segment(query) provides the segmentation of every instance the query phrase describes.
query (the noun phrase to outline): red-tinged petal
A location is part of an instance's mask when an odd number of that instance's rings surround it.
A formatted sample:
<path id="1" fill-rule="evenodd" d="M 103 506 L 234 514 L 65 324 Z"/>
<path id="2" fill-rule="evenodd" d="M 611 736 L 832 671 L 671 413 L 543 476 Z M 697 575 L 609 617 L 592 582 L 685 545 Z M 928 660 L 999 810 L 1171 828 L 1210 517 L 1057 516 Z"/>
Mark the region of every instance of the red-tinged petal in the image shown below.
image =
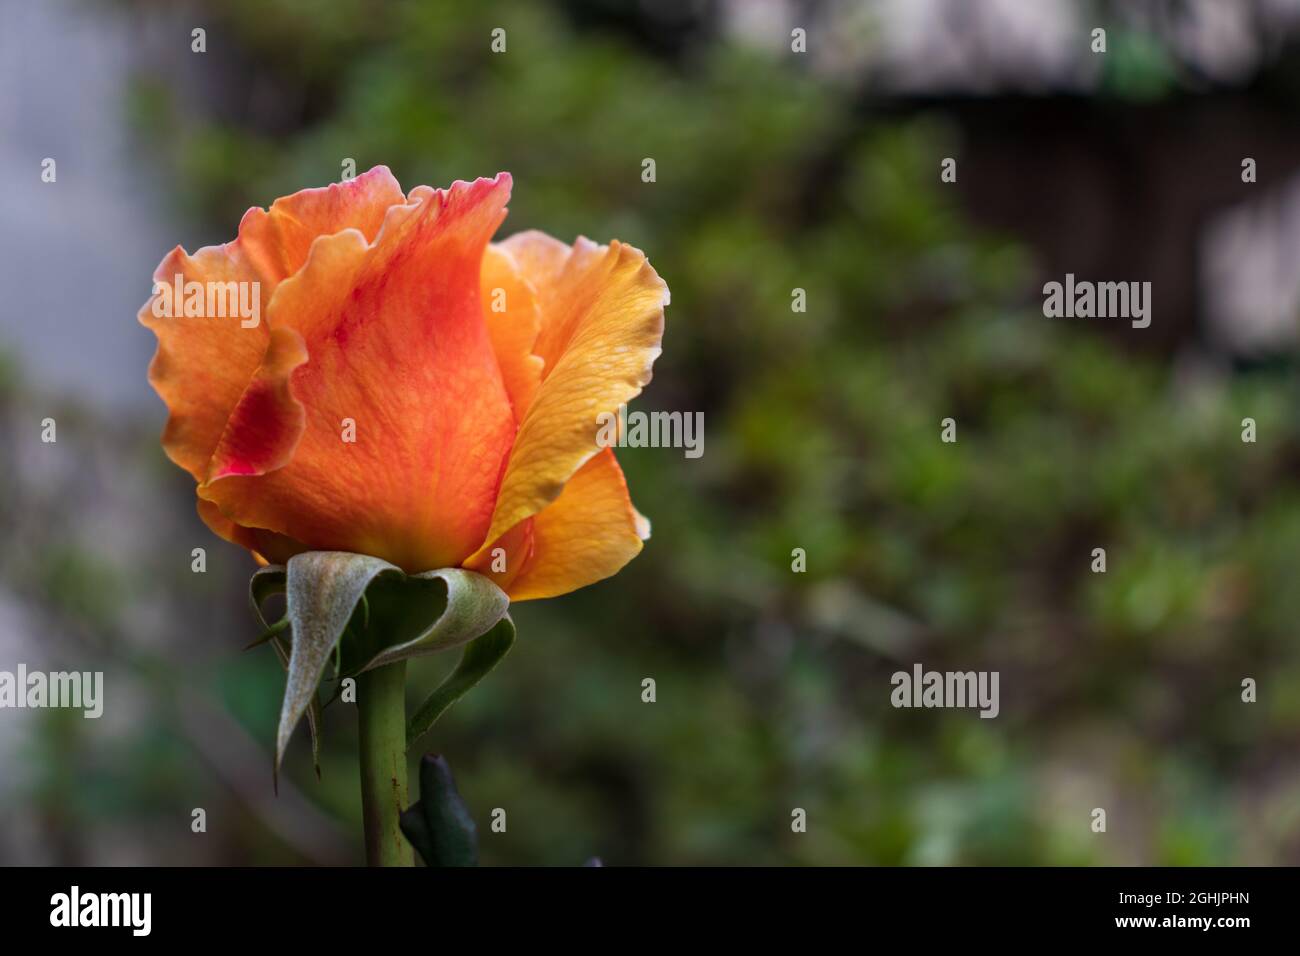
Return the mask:
<path id="1" fill-rule="evenodd" d="M 527 523 L 532 525 L 532 554 L 520 571 L 503 586 L 513 602 L 563 595 L 615 574 L 641 551 L 643 541 L 649 537 L 649 524 L 632 506 L 624 477 L 611 449 L 605 449 L 587 462 L 569 480 L 560 496 Z"/>
<path id="2" fill-rule="evenodd" d="M 270 342 L 262 363 L 230 415 L 222 436 L 209 464 L 207 480 L 212 481 L 232 475 L 259 475 L 282 467 L 290 458 L 305 425 L 303 405 L 291 394 L 291 374 L 309 358 L 302 336 L 290 327 L 271 329 Z"/>
<path id="3" fill-rule="evenodd" d="M 149 380 L 169 409 L 169 418 L 163 434 L 163 447 L 170 458 L 201 482 L 206 477 L 208 462 L 225 429 L 229 415 L 262 362 L 270 338 L 265 310 L 278 283 L 301 266 L 314 237 L 353 227 L 372 238 L 390 205 L 404 201 L 399 186 L 385 167 L 378 167 L 350 182 L 304 191 L 276 201 L 269 210 L 250 208 L 240 223 L 238 239 L 224 245 L 204 247 L 190 257 L 179 246 L 166 256 L 154 273 L 155 293 L 139 313 L 140 322 L 157 334 L 158 347 L 149 372 Z M 165 301 L 157 291 L 160 284 L 174 290 L 179 275 L 181 285 L 198 282 L 206 292 L 210 283 L 238 283 L 232 302 L 237 305 L 242 291 L 245 303 L 256 308 L 256 320 L 238 314 L 238 308 L 215 309 L 212 316 L 185 316 L 183 308 L 173 309 L 174 315 L 160 314 Z"/>
<path id="4" fill-rule="evenodd" d="M 281 280 L 297 272 L 303 265 L 316 238 L 349 229 L 357 229 L 371 242 L 382 226 L 389 208 L 406 202 L 400 185 L 386 166 L 377 166 L 352 180 L 304 190 L 276 200 L 268 210 L 251 209 L 241 224 L 240 235 L 246 238 L 250 257 L 264 273 Z"/>
<path id="5" fill-rule="evenodd" d="M 159 343 L 149 370 L 149 381 L 168 407 L 169 417 L 162 436 L 163 448 L 170 458 L 201 482 L 228 416 L 264 356 L 269 335 L 262 313 L 269 293 L 238 240 L 225 246 L 201 248 L 192 258 L 178 247 L 165 257 L 154 274 L 156 287 L 175 287 L 175 276 L 181 276 L 181 283 L 242 283 L 250 305 L 254 294 L 259 297 L 257 325 L 239 315 L 238 307 L 227 317 L 184 316 L 183 312 L 172 316 L 165 296 L 157 292 L 139 312 L 139 321 L 155 332 Z"/>
<path id="6" fill-rule="evenodd" d="M 449 191 L 412 190 L 409 203 L 393 207 L 373 243 L 351 230 L 316 240 L 303 269 L 280 285 L 267 310 L 272 327 L 296 330 L 306 345 L 307 362 L 287 372 L 289 393 L 302 407 L 306 420 L 287 464 L 264 474 L 216 477 L 199 490 L 235 523 L 284 535 L 307 549 L 347 550 L 382 557 L 412 572 L 458 565 L 483 540 L 515 428 L 514 417 L 483 318 L 479 278 L 484 248 L 504 215 L 511 179 L 504 173 L 495 179 L 455 184 Z M 280 437 L 293 433 L 290 402 L 267 405 L 282 420 L 261 429 Z M 232 434 L 231 447 L 244 447 L 242 437 Z M 348 427 L 354 428 L 355 441 L 345 441 Z M 265 456 L 278 461 L 281 448 Z"/>

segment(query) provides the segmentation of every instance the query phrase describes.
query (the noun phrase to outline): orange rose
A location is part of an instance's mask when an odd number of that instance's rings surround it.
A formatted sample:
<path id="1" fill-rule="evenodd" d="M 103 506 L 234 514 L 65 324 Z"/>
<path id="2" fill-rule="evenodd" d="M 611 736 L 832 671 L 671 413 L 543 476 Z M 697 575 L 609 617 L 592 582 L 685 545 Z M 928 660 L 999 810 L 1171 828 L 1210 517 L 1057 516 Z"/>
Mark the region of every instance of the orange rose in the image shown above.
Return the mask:
<path id="1" fill-rule="evenodd" d="M 245 214 L 234 241 L 188 255 L 178 246 L 158 265 L 154 295 L 139 314 L 159 340 L 149 379 L 170 410 L 162 442 L 169 457 L 196 478 L 199 514 L 214 532 L 275 563 L 307 550 L 349 551 L 383 558 L 410 573 L 459 566 L 488 575 L 515 601 L 559 595 L 612 575 L 638 553 L 650 527 L 633 507 L 613 452 L 596 444 L 598 417 L 639 394 L 660 351 L 668 289 L 640 251 L 616 241 L 605 247 L 581 238 L 571 247 L 539 232 L 523 232 L 497 244 L 488 242 L 504 218 L 512 180 L 508 174 L 436 190 L 421 185 L 407 195 L 382 165 L 349 182 L 300 192 Z"/>

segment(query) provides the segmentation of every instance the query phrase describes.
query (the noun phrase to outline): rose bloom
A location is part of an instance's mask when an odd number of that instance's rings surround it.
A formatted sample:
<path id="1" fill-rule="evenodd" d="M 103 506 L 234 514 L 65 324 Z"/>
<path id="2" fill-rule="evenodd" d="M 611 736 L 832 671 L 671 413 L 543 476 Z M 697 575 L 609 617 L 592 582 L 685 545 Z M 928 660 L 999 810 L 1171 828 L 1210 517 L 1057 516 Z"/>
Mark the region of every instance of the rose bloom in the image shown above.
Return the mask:
<path id="1" fill-rule="evenodd" d="M 350 551 L 381 557 L 410 573 L 459 566 L 487 574 L 515 601 L 559 595 L 614 574 L 639 552 L 650 525 L 634 508 L 613 451 L 597 445 L 598 417 L 639 394 L 660 351 L 668 289 L 641 251 L 615 241 L 606 246 L 580 238 L 572 247 L 535 230 L 490 243 L 505 214 L 512 181 L 508 173 L 440 190 L 419 186 L 406 195 L 382 165 L 346 183 L 305 190 L 244 214 L 235 241 L 188 254 L 177 246 L 155 270 L 155 293 L 139 315 L 159 340 L 148 378 L 170 411 L 161 442 L 168 456 L 197 480 L 198 513 L 214 532 L 276 564 L 306 550 Z M 213 283 L 260 284 L 260 320 L 255 324 L 232 309 L 158 308 L 163 286 L 177 287 Z"/>

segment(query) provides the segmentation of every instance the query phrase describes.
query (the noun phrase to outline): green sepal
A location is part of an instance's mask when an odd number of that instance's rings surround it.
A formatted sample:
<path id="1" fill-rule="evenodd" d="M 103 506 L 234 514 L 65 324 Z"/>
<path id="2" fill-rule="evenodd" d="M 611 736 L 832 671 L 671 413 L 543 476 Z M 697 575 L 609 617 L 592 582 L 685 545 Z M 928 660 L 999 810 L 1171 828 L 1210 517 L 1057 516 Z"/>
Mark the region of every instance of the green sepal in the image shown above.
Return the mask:
<path id="1" fill-rule="evenodd" d="M 289 628 L 289 620 L 287 615 L 265 629 L 259 637 L 245 646 L 243 650 L 250 650 L 269 642 Z"/>
<path id="2" fill-rule="evenodd" d="M 282 565 L 261 566 L 251 577 L 249 583 L 249 598 L 254 615 L 265 631 L 270 628 L 263 611 L 263 606 L 268 598 L 277 594 L 283 594 L 285 590 L 286 570 Z"/>
<path id="3" fill-rule="evenodd" d="M 458 664 L 452 673 L 435 689 L 411 718 L 407 726 L 406 744 L 408 751 L 429 730 L 444 712 L 469 690 L 482 680 L 500 661 L 514 644 L 517 631 L 508 613 L 490 630 L 466 645 Z"/>
<path id="4" fill-rule="evenodd" d="M 292 638 L 288 659 L 288 678 L 277 731 L 275 765 L 277 773 L 292 732 L 305 711 L 314 727 L 319 705 L 317 691 L 327 663 L 334 657 L 336 676 L 351 677 L 375 667 L 464 645 L 493 629 L 506 613 L 510 599 L 487 577 L 461 568 L 442 569 L 409 576 L 383 559 L 353 553 L 317 551 L 292 556 L 285 567 L 273 566 L 259 569 L 250 582 L 250 598 L 259 621 L 270 631 L 260 608 L 267 597 L 282 590 L 286 595 L 287 615 Z M 477 681 L 477 677 L 439 708 L 438 714 Z"/>
<path id="5" fill-rule="evenodd" d="M 245 648 L 250 649 L 267 642 L 271 643 L 282 666 L 287 672 L 290 668 L 291 654 L 289 643 L 282 634 L 291 627 L 288 613 L 275 623 L 268 626 L 262 606 L 270 596 L 285 593 L 287 576 L 284 566 L 262 566 L 251 576 L 249 584 L 249 598 L 255 616 L 264 629 L 261 636 Z M 318 780 L 321 774 L 319 762 L 321 710 L 318 698 L 313 694 L 306 708 L 311 740 L 313 767 Z M 278 753 L 273 766 L 273 779 L 278 790 L 278 772 L 281 758 Z"/>
<path id="6" fill-rule="evenodd" d="M 320 746 L 321 705 L 317 696 L 313 695 L 306 709 L 311 741 L 313 767 L 318 781 L 321 776 L 320 762 L 319 758 Z M 286 672 L 289 670 L 291 657 L 289 642 L 277 634 L 273 634 L 271 640 L 277 656 Z M 278 791 L 278 778 L 279 762 L 278 758 L 273 768 L 273 777 Z"/>
<path id="7" fill-rule="evenodd" d="M 486 576 L 459 568 L 441 569 L 408 576 L 393 567 L 392 572 L 377 576 L 366 592 L 368 624 L 340 646 L 340 674 L 349 676 L 389 663 L 432 654 L 466 644 L 489 631 L 507 612 L 509 598 Z"/>

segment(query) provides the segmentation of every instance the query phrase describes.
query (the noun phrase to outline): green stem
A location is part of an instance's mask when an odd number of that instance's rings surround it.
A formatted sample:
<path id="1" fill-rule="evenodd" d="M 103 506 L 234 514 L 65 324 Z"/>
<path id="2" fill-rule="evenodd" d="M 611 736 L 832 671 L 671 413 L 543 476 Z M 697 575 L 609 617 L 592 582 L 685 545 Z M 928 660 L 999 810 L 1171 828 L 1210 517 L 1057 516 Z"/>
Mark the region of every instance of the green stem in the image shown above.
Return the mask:
<path id="1" fill-rule="evenodd" d="M 367 864 L 371 866 L 413 866 L 413 850 L 399 829 L 399 816 L 408 804 L 407 766 L 405 744 L 405 660 L 359 674 L 357 681 L 361 789 Z"/>

